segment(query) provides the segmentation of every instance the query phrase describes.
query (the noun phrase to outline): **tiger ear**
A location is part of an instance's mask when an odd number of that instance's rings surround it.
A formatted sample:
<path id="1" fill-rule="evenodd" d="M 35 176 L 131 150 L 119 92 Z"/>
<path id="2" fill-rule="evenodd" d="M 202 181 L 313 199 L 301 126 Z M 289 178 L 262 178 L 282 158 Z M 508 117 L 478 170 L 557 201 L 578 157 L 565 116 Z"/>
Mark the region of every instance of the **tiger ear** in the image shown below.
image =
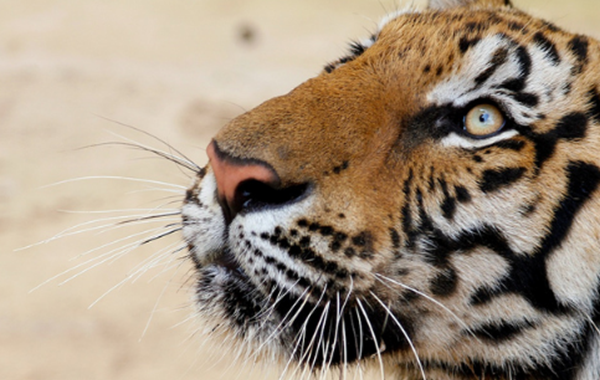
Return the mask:
<path id="1" fill-rule="evenodd" d="M 461 7 L 473 6 L 490 7 L 512 7 L 511 0 L 429 0 L 428 8 L 439 10 Z"/>

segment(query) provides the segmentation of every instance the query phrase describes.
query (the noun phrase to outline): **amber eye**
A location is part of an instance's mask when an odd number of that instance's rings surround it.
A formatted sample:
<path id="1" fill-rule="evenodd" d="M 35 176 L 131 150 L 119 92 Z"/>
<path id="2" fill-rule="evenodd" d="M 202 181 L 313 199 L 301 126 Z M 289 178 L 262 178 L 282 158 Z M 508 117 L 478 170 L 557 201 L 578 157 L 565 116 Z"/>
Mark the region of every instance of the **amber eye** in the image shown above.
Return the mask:
<path id="1" fill-rule="evenodd" d="M 505 122 L 503 114 L 496 106 L 489 104 L 479 104 L 469 110 L 464 119 L 464 130 L 471 135 L 475 137 L 484 137 L 496 133 L 504 126 Z"/>

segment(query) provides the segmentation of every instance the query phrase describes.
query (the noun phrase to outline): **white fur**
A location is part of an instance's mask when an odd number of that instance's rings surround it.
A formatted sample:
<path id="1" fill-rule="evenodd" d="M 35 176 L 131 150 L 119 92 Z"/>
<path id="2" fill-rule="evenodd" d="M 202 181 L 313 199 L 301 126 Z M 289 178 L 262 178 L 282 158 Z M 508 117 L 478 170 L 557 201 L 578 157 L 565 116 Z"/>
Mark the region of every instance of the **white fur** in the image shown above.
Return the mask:
<path id="1" fill-rule="evenodd" d="M 510 138 L 515 136 L 519 133 L 514 130 L 510 130 L 499 134 L 490 138 L 478 140 L 459 135 L 455 133 L 451 133 L 447 136 L 441 140 L 442 145 L 449 147 L 452 146 L 468 149 L 482 148 Z"/>
<path id="2" fill-rule="evenodd" d="M 194 203 L 185 203 L 182 209 L 182 216 L 189 221 L 183 225 L 182 232 L 185 241 L 196 247 L 194 254 L 200 263 L 206 263 L 212 261 L 213 256 L 220 253 L 223 248 L 225 232 L 225 221 L 220 207 L 216 199 L 216 180 L 212 172 L 204 177 L 198 199 L 201 203 L 201 205 Z"/>

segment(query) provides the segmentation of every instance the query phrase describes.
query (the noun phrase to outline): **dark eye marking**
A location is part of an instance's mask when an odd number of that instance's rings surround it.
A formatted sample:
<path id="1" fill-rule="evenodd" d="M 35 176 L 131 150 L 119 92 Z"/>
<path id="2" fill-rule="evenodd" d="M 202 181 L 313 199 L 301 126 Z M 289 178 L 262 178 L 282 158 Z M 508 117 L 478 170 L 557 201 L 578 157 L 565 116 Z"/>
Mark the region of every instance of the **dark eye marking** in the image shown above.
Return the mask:
<path id="1" fill-rule="evenodd" d="M 517 152 L 521 151 L 524 147 L 525 146 L 525 142 L 521 140 L 518 140 L 510 139 L 508 140 L 503 140 L 499 142 L 492 145 L 490 146 L 498 148 L 502 149 L 511 150 Z"/>

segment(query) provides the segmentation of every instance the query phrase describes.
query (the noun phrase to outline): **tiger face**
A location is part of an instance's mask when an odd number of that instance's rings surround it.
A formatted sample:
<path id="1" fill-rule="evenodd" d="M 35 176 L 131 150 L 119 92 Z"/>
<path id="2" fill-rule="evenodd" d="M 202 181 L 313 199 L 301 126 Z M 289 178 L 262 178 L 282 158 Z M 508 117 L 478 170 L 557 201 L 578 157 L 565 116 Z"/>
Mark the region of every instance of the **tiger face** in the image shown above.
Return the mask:
<path id="1" fill-rule="evenodd" d="M 212 334 L 224 334 L 248 346 L 254 355 L 312 371 L 338 367 L 344 375 L 347 364 L 374 362 L 383 373 L 405 378 L 450 379 L 487 378 L 546 379 L 600 379 L 600 335 L 596 326 L 600 316 L 600 201 L 597 190 L 600 179 L 600 105 L 597 42 L 584 36 L 571 34 L 513 8 L 505 0 L 432 0 L 427 10 L 399 12 L 388 19 L 369 39 L 352 45 L 351 54 L 326 67 L 320 75 L 234 119 L 216 135 L 207 150 L 210 161 L 188 191 L 182 208 L 184 237 L 197 270 L 196 302 Z"/>

